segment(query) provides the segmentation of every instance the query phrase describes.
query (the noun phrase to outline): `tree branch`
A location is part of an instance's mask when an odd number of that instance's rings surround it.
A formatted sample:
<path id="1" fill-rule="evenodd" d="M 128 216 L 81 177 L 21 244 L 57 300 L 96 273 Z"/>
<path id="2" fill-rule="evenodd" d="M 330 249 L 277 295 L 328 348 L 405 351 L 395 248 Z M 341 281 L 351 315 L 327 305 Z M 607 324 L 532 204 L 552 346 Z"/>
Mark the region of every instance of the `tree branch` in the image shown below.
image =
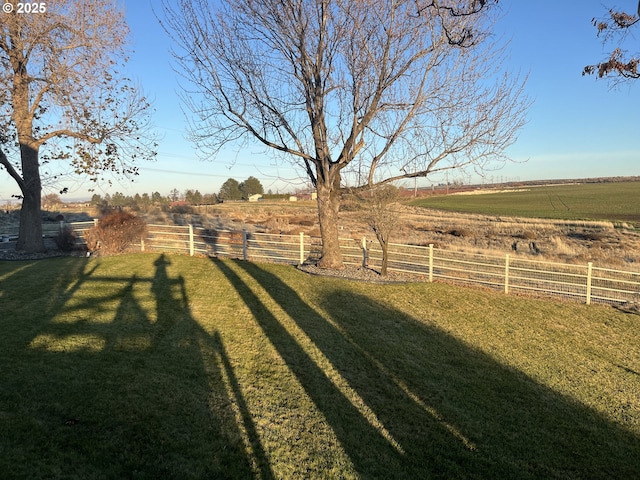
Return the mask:
<path id="1" fill-rule="evenodd" d="M 0 165 L 4 166 L 8 173 L 16 182 L 23 193 L 24 193 L 24 188 L 25 184 L 24 180 L 21 176 L 15 169 L 6 156 L 2 148 L 0 146 Z"/>

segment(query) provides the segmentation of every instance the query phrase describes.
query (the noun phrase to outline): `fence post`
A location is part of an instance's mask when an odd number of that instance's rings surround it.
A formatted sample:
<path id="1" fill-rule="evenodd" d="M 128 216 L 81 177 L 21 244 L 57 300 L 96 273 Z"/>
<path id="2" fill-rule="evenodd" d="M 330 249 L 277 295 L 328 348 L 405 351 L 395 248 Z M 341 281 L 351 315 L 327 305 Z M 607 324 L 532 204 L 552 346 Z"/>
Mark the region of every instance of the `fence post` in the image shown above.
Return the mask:
<path id="1" fill-rule="evenodd" d="M 300 240 L 299 259 L 299 263 L 301 266 L 304 262 L 304 233 L 300 231 L 299 236 Z"/>
<path id="2" fill-rule="evenodd" d="M 504 277 L 505 275 L 504 288 L 504 293 L 507 294 L 509 293 L 509 254 L 506 254 L 505 259 L 505 272 Z"/>
<path id="3" fill-rule="evenodd" d="M 592 262 L 588 262 L 587 267 L 587 274 L 586 303 L 588 306 L 591 302 L 591 294 L 592 272 L 592 266 L 593 266 Z"/>
<path id="4" fill-rule="evenodd" d="M 242 231 L 243 245 L 243 260 L 246 261 L 247 261 L 248 256 L 247 251 L 248 246 L 247 245 L 247 233 L 246 229 L 243 229 Z"/>
<path id="5" fill-rule="evenodd" d="M 143 237 L 141 237 L 141 252 L 144 252 L 145 250 L 145 238 Z"/>
<path id="6" fill-rule="evenodd" d="M 434 245 L 433 244 L 429 244 L 429 282 L 433 282 L 433 249 Z"/>
<path id="7" fill-rule="evenodd" d="M 366 238 L 364 235 L 362 238 L 361 244 L 363 257 L 362 265 L 363 269 L 368 267 L 368 254 L 367 247 Z"/>
<path id="8" fill-rule="evenodd" d="M 194 256 L 194 235 L 193 226 L 194 225 L 190 224 L 188 225 L 189 229 L 189 252 L 190 256 Z"/>

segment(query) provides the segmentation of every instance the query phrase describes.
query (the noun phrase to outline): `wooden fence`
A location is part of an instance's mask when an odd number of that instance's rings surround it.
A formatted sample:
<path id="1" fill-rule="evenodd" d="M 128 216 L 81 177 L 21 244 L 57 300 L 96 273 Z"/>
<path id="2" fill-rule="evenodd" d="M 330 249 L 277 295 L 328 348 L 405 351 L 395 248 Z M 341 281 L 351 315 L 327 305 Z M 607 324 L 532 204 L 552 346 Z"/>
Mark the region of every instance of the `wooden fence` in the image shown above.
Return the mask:
<path id="1" fill-rule="evenodd" d="M 477 285 L 498 289 L 506 293 L 517 292 L 558 297 L 580 301 L 589 304 L 593 302 L 615 304 L 640 301 L 640 272 L 627 271 L 597 267 L 590 262 L 586 264 L 569 264 L 535 261 L 511 255 L 497 256 L 440 249 L 433 246 L 421 246 L 390 244 L 388 271 L 410 274 L 430 282 L 438 279 L 460 284 Z M 303 235 L 287 235 L 236 231 L 214 230 L 191 226 L 148 225 L 148 235 L 133 247 L 142 251 L 169 251 L 193 255 L 226 258 L 237 258 L 247 261 L 298 264 L 315 261 L 320 258 L 321 244 L 320 238 Z M 341 239 L 340 244 L 345 264 L 377 268 L 381 265 L 382 253 L 377 242 L 364 239 L 359 240 Z M 80 222 L 70 224 L 81 242 L 84 231 L 93 226 L 95 222 Z"/>

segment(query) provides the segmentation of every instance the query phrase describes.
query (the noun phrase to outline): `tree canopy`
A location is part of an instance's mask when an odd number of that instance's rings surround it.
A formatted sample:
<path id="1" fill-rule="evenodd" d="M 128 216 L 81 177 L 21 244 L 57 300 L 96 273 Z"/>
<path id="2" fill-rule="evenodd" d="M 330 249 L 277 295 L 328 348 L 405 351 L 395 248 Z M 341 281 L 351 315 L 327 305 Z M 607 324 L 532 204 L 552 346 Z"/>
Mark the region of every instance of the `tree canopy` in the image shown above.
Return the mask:
<path id="1" fill-rule="evenodd" d="M 147 129 L 147 122 L 150 105 L 132 81 L 121 74 L 123 65 L 128 61 L 127 42 L 128 30 L 122 9 L 113 0 L 53 0 L 38 4 L 38 13 L 19 13 L 17 9 L 0 15 L 0 81 L 4 88 L 0 89 L 0 164 L 16 183 L 22 198 L 20 231 L 16 249 L 31 251 L 43 251 L 40 210 L 42 183 L 69 181 L 72 175 L 83 174 L 97 182 L 102 179 L 104 173 L 130 175 L 137 174 L 136 159 L 153 157 L 155 145 Z"/>
<path id="2" fill-rule="evenodd" d="M 245 180 L 241 182 L 233 178 L 230 178 L 223 183 L 220 189 L 218 196 L 221 200 L 239 200 L 246 199 L 255 194 L 261 194 L 265 192 L 260 181 L 256 177 L 250 176 Z"/>
<path id="3" fill-rule="evenodd" d="M 238 181 L 234 178 L 230 178 L 222 184 L 218 196 L 221 200 L 241 200 L 243 195 L 239 187 L 240 185 Z"/>
<path id="4" fill-rule="evenodd" d="M 264 190 L 262 185 L 260 181 L 256 178 L 250 175 L 246 180 L 240 183 L 239 188 L 241 190 L 244 199 L 247 199 L 253 195 L 258 194 L 263 194 Z"/>
<path id="5" fill-rule="evenodd" d="M 180 71 L 190 83 L 182 98 L 193 114 L 191 136 L 201 148 L 216 153 L 228 143 L 255 142 L 301 167 L 317 191 L 319 221 L 322 238 L 322 266 L 333 268 L 342 266 L 338 234 L 338 216 L 342 188 L 347 184 L 360 189 L 407 178 L 424 177 L 443 170 L 455 168 L 483 169 L 487 164 L 506 160 L 505 148 L 515 142 L 517 130 L 524 124 L 528 101 L 523 93 L 524 81 L 502 68 L 503 48 L 491 33 L 498 14 L 497 0 L 355 0 L 346 2 L 339 0 L 229 0 L 212 3 L 206 0 L 164 1 L 164 26 L 176 43 L 175 58 Z"/>
<path id="6" fill-rule="evenodd" d="M 637 13 L 629 13 L 613 8 L 609 9 L 606 15 L 592 20 L 594 26 L 597 30 L 598 37 L 602 38 L 603 44 L 608 45 L 613 43 L 614 47 L 605 60 L 595 64 L 584 66 L 583 75 L 595 75 L 599 78 L 608 78 L 616 82 L 628 80 L 635 80 L 640 78 L 640 73 L 638 69 L 640 62 L 640 57 L 637 40 L 631 33 L 633 28 L 637 28 L 640 24 L 640 2 L 639 0 Z M 630 53 L 625 47 L 630 40 L 636 50 Z"/>

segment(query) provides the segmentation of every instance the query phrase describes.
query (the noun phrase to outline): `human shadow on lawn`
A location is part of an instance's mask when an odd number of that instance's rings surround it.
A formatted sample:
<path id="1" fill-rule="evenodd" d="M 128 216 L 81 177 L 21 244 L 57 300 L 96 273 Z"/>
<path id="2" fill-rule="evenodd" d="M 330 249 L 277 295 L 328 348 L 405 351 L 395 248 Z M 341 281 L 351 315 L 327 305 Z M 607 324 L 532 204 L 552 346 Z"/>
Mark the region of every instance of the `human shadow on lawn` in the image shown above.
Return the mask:
<path id="1" fill-rule="evenodd" d="M 170 260 L 161 254 L 155 262 L 155 273 L 152 278 L 138 274 L 110 276 L 101 272 L 99 261 L 68 261 L 70 272 L 63 268 L 48 289 L 33 292 L 51 299 L 48 308 L 25 319 L 31 338 L 19 335 L 0 338 L 0 478 L 273 478 L 218 331 L 206 332 L 191 315 L 183 276 L 170 273 Z M 87 307 L 106 316 L 99 319 L 80 317 Z"/>
<path id="2" fill-rule="evenodd" d="M 640 439 L 591 410 L 557 393 L 520 372 L 500 364 L 483 352 L 475 350 L 444 332 L 364 296 L 337 288 L 313 307 L 301 299 L 296 291 L 278 277 L 252 263 L 213 261 L 234 286 L 263 330 L 311 399 L 326 418 L 357 471 L 364 478 L 428 478 L 442 476 L 468 478 L 630 478 L 640 473 Z M 256 295 L 254 288 L 262 288 L 288 314 L 374 414 L 378 424 L 366 416 L 313 359 L 294 336 Z M 247 273 L 259 286 L 241 279 L 238 268 Z M 581 439 L 579 443 L 567 443 L 566 438 Z M 611 445 L 626 445 L 622 450 Z"/>

